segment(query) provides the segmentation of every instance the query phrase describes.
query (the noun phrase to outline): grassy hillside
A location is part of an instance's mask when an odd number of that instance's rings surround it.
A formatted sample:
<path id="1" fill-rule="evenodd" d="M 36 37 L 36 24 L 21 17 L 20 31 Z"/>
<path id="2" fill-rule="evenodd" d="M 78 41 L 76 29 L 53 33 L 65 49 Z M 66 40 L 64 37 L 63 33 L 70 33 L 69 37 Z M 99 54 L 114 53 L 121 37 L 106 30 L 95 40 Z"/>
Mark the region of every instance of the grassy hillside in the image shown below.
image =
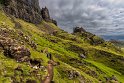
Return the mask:
<path id="1" fill-rule="evenodd" d="M 84 35 L 83 36 L 78 33 L 79 34 L 70 34 L 62 30 L 58 27 L 51 23 L 50 23 L 43 21 L 38 25 L 31 24 L 19 19 L 17 19 L 11 16 L 11 17 L 6 15 L 1 9 L 0 12 L 0 30 L 3 30 L 8 34 L 6 38 L 10 38 L 16 41 L 17 41 L 18 45 L 22 45 L 29 49 L 30 49 L 31 54 L 31 58 L 35 60 L 39 59 L 41 63 L 44 68 L 43 69 L 39 69 L 37 70 L 29 66 L 27 62 L 23 62 L 19 63 L 14 59 L 5 56 L 2 49 L 0 49 L 0 83 L 11 83 L 12 81 L 21 83 L 26 81 L 30 79 L 35 80 L 39 83 L 43 79 L 47 72 L 46 73 L 46 69 L 47 61 L 49 60 L 46 56 L 46 52 L 43 52 L 46 50 L 53 55 L 53 58 L 55 61 L 60 63 L 60 65 L 56 66 L 55 65 L 54 72 L 54 79 L 53 79 L 55 83 L 78 83 L 82 82 L 89 83 L 98 83 L 101 81 L 104 83 L 106 83 L 106 79 L 110 79 L 111 83 L 115 83 L 114 79 L 113 81 L 112 79 L 112 75 L 113 76 L 120 82 L 124 83 L 124 52 L 119 49 L 112 44 L 104 41 L 103 43 L 96 45 L 95 43 L 95 45 L 91 43 L 92 41 L 88 39 L 88 37 Z M 96 42 L 99 41 L 99 37 L 95 36 L 92 40 Z M 14 70 L 19 66 L 23 72 L 18 71 Z M 36 46 L 36 48 L 30 45 L 30 42 L 33 42 Z M 87 58 L 82 58 L 78 55 L 82 54 Z M 23 36 L 19 34 L 23 32 Z M 28 41 L 24 38 L 27 37 Z M 0 35 L 1 38 L 4 35 Z M 89 33 L 84 33 L 87 34 Z"/>

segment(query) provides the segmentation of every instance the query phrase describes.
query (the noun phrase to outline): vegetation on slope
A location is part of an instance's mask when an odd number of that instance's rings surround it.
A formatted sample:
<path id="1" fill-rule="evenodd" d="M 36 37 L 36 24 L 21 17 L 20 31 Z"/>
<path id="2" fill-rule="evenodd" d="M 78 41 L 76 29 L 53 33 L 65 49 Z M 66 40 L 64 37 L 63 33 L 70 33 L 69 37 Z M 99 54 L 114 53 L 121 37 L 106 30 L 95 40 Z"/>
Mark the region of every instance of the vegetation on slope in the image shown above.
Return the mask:
<path id="1" fill-rule="evenodd" d="M 60 63 L 60 65 L 55 67 L 54 72 L 54 79 L 53 79 L 55 83 L 77 83 L 81 82 L 90 83 L 98 83 L 101 81 L 104 83 L 106 83 L 106 78 L 111 79 L 113 75 L 114 75 L 119 82 L 124 82 L 123 77 L 124 79 L 124 64 L 123 59 L 124 61 L 123 51 L 120 50 L 110 43 L 104 41 L 103 43 L 96 45 L 95 43 L 95 45 L 91 43 L 92 41 L 88 39 L 88 37 L 83 35 L 83 36 L 78 33 L 79 34 L 70 34 L 60 29 L 56 26 L 54 24 L 43 21 L 39 25 L 35 25 L 30 23 L 24 22 L 23 20 L 17 19 L 13 17 L 6 16 L 4 12 L 0 9 L 0 29 L 9 30 L 11 30 L 15 33 L 9 33 L 8 37 L 16 40 L 19 44 L 23 45 L 27 48 L 30 49 L 31 55 L 31 59 L 37 60 L 37 59 L 41 61 L 41 64 L 43 68 L 37 70 L 27 65 L 29 64 L 25 62 L 19 63 L 15 60 L 8 57 L 4 56 L 3 51 L 1 48 L 0 61 L 0 82 L 5 83 L 3 82 L 8 83 L 12 81 L 19 82 L 25 82 L 30 79 L 35 80 L 39 83 L 43 79 L 46 74 L 46 70 L 45 66 L 47 65 L 47 61 L 49 60 L 46 56 L 46 52 L 43 51 L 47 49 L 47 53 L 48 52 L 52 54 L 55 61 Z M 96 42 L 100 40 L 99 37 L 95 36 L 92 40 Z M 19 66 L 23 72 L 18 71 L 14 70 Z M 36 46 L 36 48 L 33 47 L 30 43 L 30 42 L 34 42 Z M 86 58 L 83 58 L 79 55 L 83 54 Z M 23 33 L 23 37 L 18 33 Z M 24 37 L 28 37 L 28 41 L 24 39 L 26 38 Z M 87 34 L 89 33 L 84 33 Z"/>

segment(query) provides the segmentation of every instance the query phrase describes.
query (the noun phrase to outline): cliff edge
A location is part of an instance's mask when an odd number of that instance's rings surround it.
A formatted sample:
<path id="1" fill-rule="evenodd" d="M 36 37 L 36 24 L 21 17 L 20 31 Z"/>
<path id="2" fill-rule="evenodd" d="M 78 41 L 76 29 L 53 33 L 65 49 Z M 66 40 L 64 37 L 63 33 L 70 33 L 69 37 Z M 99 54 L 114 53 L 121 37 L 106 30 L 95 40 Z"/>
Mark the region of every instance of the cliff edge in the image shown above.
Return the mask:
<path id="1" fill-rule="evenodd" d="M 31 23 L 37 24 L 41 23 L 42 20 L 46 20 L 44 21 L 55 23 L 53 24 L 57 25 L 57 22 L 54 20 L 50 18 L 49 11 L 46 7 L 42 9 L 40 8 L 39 4 L 39 0 L 2 0 L 4 1 L 0 2 L 4 4 L 4 11 L 8 14 L 12 15 L 17 18 L 19 18 Z"/>

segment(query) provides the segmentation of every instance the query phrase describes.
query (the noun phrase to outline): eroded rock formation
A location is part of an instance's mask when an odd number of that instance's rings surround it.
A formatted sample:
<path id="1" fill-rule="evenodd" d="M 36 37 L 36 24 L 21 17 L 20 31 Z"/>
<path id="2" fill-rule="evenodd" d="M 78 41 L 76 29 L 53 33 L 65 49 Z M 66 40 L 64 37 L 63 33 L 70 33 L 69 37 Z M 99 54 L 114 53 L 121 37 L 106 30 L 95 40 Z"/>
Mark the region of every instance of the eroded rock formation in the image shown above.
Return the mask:
<path id="1" fill-rule="evenodd" d="M 39 0 L 3 0 L 3 2 L 1 2 L 5 5 L 4 8 L 5 12 L 8 14 L 10 14 L 17 18 L 23 19 L 24 20 L 28 22 L 35 23 L 33 24 L 37 24 L 41 23 L 41 22 L 43 19 L 48 22 L 55 23 L 53 24 L 57 25 L 57 22 L 54 20 L 50 18 L 49 11 L 46 7 L 41 9 L 40 8 L 39 4 Z"/>
<path id="2" fill-rule="evenodd" d="M 82 27 L 76 27 L 73 29 L 73 33 L 78 33 L 76 32 L 82 33 L 87 31 Z"/>
<path id="3" fill-rule="evenodd" d="M 43 7 L 41 11 L 42 17 L 45 21 L 55 23 L 53 24 L 57 25 L 57 21 L 52 19 L 50 16 L 49 11 L 47 7 L 44 8 Z"/>

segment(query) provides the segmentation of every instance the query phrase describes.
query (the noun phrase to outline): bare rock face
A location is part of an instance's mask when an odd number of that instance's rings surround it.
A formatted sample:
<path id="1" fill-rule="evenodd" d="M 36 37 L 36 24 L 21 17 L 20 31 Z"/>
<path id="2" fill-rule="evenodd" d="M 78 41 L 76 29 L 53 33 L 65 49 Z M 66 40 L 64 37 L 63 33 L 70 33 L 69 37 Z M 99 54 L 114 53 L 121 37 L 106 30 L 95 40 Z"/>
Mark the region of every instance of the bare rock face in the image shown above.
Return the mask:
<path id="1" fill-rule="evenodd" d="M 4 8 L 5 12 L 14 16 L 17 18 L 20 18 L 28 22 L 34 23 L 35 24 L 39 24 L 42 20 L 42 16 L 40 11 L 41 11 L 40 7 L 39 6 L 39 1 L 37 0 L 4 0 L 4 3 L 5 7 Z"/>
<path id="2" fill-rule="evenodd" d="M 53 24 L 57 25 L 57 21 L 52 19 L 51 19 L 48 8 L 46 6 L 44 9 L 43 7 L 41 11 L 42 17 L 43 19 L 48 22 L 52 22 Z"/>
<path id="3" fill-rule="evenodd" d="M 45 21 L 51 21 L 51 19 L 49 13 L 49 9 L 48 11 L 47 7 L 43 8 L 42 8 L 41 12 L 42 16 Z"/>
<path id="4" fill-rule="evenodd" d="M 73 33 L 77 33 L 77 32 L 81 33 L 86 32 L 84 28 L 83 30 L 83 27 L 75 27 L 73 31 Z"/>
<path id="5" fill-rule="evenodd" d="M 45 7 L 45 8 L 40 9 L 39 2 L 39 0 L 3 0 L 3 2 L 2 2 L 4 5 L 4 10 L 6 13 L 11 15 L 17 18 L 23 19 L 24 20 L 28 22 L 35 23 L 33 24 L 37 24 L 42 23 L 40 22 L 44 19 L 46 22 L 50 22 L 56 25 L 57 25 L 57 21 L 52 19 L 51 18 L 49 14 L 49 10 Z"/>

